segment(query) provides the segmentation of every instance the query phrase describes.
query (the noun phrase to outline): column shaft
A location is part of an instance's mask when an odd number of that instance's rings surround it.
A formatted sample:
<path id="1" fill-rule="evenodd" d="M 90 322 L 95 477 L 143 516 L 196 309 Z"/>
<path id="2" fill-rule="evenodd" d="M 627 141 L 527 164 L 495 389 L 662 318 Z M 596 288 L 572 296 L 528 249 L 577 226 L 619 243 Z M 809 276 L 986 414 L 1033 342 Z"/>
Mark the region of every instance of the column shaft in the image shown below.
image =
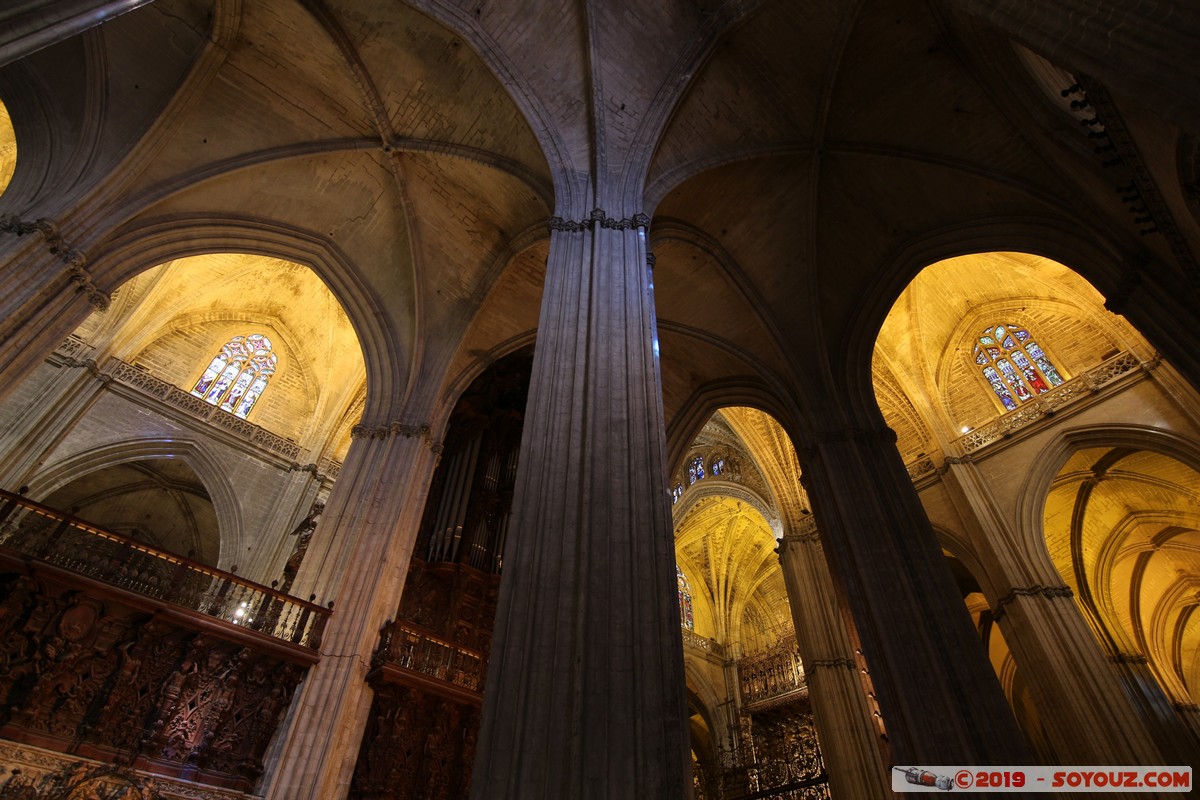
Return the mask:
<path id="1" fill-rule="evenodd" d="M 1005 520 L 977 465 L 965 459 L 945 465 L 943 480 L 964 521 L 978 557 L 990 574 L 984 577 L 987 585 L 995 588 L 988 599 L 1016 663 L 1030 689 L 1056 756 L 1065 764 L 1163 763 L 1141 716 L 1133 708 L 1114 671 L 1048 557 L 1036 558 L 1019 540 L 1017 532 Z"/>
<path id="2" fill-rule="evenodd" d="M 829 564 L 849 603 L 867 655 L 897 764 L 1029 764 L 1030 754 L 979 641 L 929 523 L 888 430 L 851 430 L 818 433 L 816 446 L 800 455 Z"/>
<path id="3" fill-rule="evenodd" d="M 786 534 L 780 546 L 780 559 L 800 653 L 809 687 L 809 694 L 832 793 L 840 800 L 872 800 L 890 795 L 888 767 L 882 760 L 875 724 L 858 676 L 853 649 L 844 626 L 840 599 L 834 589 L 814 526 L 810 532 Z"/>
<path id="4" fill-rule="evenodd" d="M 4 235 L 11 220 L 0 215 L 0 259 L 6 274 L 5 294 L 0 300 L 0 400 L 6 398 L 92 311 L 108 308 L 110 298 L 96 287 L 85 267 L 86 258 L 75 250 L 68 251 L 51 224 L 13 223 L 20 234 L 19 239 Z"/>
<path id="5" fill-rule="evenodd" d="M 407 435 L 387 428 L 369 429 L 365 435 L 356 427 L 356 437 L 297 580 L 296 596 L 316 593 L 320 603 L 336 588 L 334 611 L 321 646 L 322 659 L 310 672 L 292 706 L 275 769 L 269 771 L 264 794 L 273 800 L 333 800 L 346 796 L 373 696 L 365 679 L 382 624 L 396 612 L 435 459 L 427 437 Z"/>
<path id="6" fill-rule="evenodd" d="M 688 754 L 683 672 L 672 534 L 664 464 L 665 444 L 650 275 L 646 262 L 644 219 L 566 224 L 553 230 L 529 400 L 471 795 L 476 800 L 684 798 Z"/>

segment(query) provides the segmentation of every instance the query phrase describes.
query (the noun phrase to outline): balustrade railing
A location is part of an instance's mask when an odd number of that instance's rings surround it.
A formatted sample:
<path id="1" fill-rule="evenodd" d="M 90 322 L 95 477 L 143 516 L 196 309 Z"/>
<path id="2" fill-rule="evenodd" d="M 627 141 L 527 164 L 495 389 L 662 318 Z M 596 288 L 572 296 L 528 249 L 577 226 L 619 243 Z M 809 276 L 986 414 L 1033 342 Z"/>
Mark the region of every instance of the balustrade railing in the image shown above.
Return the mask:
<path id="1" fill-rule="evenodd" d="M 1141 367 L 1142 363 L 1135 354 L 1125 352 L 1112 357 L 1095 368 L 1091 369 L 990 422 L 966 433 L 956 441 L 963 453 L 971 453 L 1053 413 L 1057 410 L 1099 389 L 1105 385 Z"/>
<path id="2" fill-rule="evenodd" d="M 318 647 L 331 610 L 178 555 L 159 550 L 143 542 L 103 528 L 0 489 L 0 545 L 73 572 L 137 594 L 171 603 L 280 639 L 314 649 Z"/>
<path id="3" fill-rule="evenodd" d="M 107 368 L 113 380 L 130 387 L 241 437 L 255 444 L 291 459 L 297 459 L 301 454 L 301 447 L 295 442 L 288 440 L 205 401 L 128 363 L 113 358 Z"/>
<path id="4" fill-rule="evenodd" d="M 699 649 L 704 651 L 709 652 L 718 657 L 724 657 L 724 648 L 719 643 L 712 639 L 698 635 L 693 630 L 681 627 L 682 637 L 685 646 Z"/>
<path id="5" fill-rule="evenodd" d="M 373 666 L 377 667 L 389 663 L 463 688 L 477 694 L 482 694 L 485 669 L 485 662 L 482 653 L 422 630 L 415 626 L 401 621 L 388 623 L 381 631 L 381 640 L 373 659 Z"/>
<path id="6" fill-rule="evenodd" d="M 1054 413 L 1059 409 L 1071 404 L 1122 377 L 1143 367 L 1141 360 L 1134 353 L 1124 352 L 1108 359 L 1095 367 L 987 423 L 969 431 L 955 440 L 958 449 L 965 454 L 973 453 L 1022 429 Z M 905 463 L 910 477 L 914 481 L 938 471 L 933 457 L 922 455 Z M 1153 368 L 1153 361 L 1146 367 Z"/>

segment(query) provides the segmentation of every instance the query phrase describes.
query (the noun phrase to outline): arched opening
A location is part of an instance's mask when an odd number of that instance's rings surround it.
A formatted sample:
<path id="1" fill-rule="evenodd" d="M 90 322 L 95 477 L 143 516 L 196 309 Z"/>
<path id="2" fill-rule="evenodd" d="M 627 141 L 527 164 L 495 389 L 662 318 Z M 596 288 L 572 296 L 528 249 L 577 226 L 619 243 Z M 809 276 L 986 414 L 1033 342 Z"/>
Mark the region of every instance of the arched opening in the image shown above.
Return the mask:
<path id="1" fill-rule="evenodd" d="M 384 629 L 368 680 L 375 693 L 348 795 L 357 800 L 393 797 L 396 785 L 420 785 L 441 779 L 453 788 L 450 796 L 466 796 L 470 781 L 485 677 L 497 605 L 532 364 L 532 348 L 523 348 L 493 362 L 461 394 L 449 419 L 442 458 L 432 480 L 419 533 L 398 607 Z"/>
<path id="2" fill-rule="evenodd" d="M 973 572 L 962 560 L 947 552 L 946 558 L 983 646 L 1023 734 L 1041 757 L 1048 760 L 1053 758 L 1034 698 L 1027 685 L 1001 629 L 996 623 L 988 600 Z"/>
<path id="3" fill-rule="evenodd" d="M 689 686 L 688 697 L 688 729 L 691 745 L 691 754 L 693 793 L 695 800 L 717 800 L 721 797 L 720 788 L 717 782 L 720 769 L 719 744 L 715 741 L 716 737 L 709 719 L 710 713 Z"/>
<path id="4" fill-rule="evenodd" d="M 1130 686 L 1144 682 L 1147 670 L 1173 704 L 1181 708 L 1194 705 L 1200 693 L 1200 626 L 1196 615 L 1200 602 L 1200 472 L 1169 456 L 1148 450 L 1114 446 L 1082 448 L 1072 454 L 1055 478 L 1045 504 L 1045 542 L 1055 566 L 1110 657 L 1129 673 Z"/>
<path id="5" fill-rule="evenodd" d="M 1013 711 L 1031 744 L 1047 759 L 1071 750 L 1072 727 L 1052 710 L 1071 665 L 1041 658 L 1083 624 L 1056 605 L 1073 595 L 1111 662 L 1094 668 L 1130 689 L 1147 676 L 1131 676 L 1129 665 L 1149 660 L 1152 636 L 1136 637 L 1157 625 L 1160 638 L 1153 672 L 1168 676 L 1173 710 L 1130 693 L 1152 737 L 1165 740 L 1159 731 L 1175 727 L 1192 703 L 1180 646 L 1183 620 L 1190 618 L 1200 566 L 1188 557 L 1191 525 L 1184 510 L 1195 504 L 1194 472 L 1164 456 L 1138 456 L 1126 447 L 1084 448 L 1073 454 L 1054 480 L 1041 519 L 1028 519 L 1023 483 L 1031 465 L 1045 460 L 1041 442 L 1081 424 L 1103 426 L 1143 423 L 1195 440 L 1200 399 L 1124 319 L 1106 310 L 1098 293 L 1072 269 L 1047 259 L 1022 253 L 983 253 L 935 263 L 921 272 L 900 295 L 881 328 L 872 367 L 876 398 L 935 529 L 962 531 L 942 546 L 964 559 L 956 571 L 969 610 Z M 1103 485 L 1108 464 L 1125 460 L 1133 473 Z M 1084 634 L 1077 645 L 1083 653 L 1094 647 Z M 1090 537 L 1081 545 L 1085 523 Z"/>
<path id="6" fill-rule="evenodd" d="M 982 437 L 998 438 L 1016 422 L 1037 414 L 1021 408 L 1041 408 L 1078 393 L 1088 372 L 1126 353 L 1147 360 L 1151 349 L 1127 322 L 1103 308 L 1103 298 L 1077 273 L 1050 259 L 1019 253 L 984 253 L 940 261 L 922 270 L 898 297 L 876 337 L 872 370 L 876 397 L 887 424 L 897 433 L 899 451 L 911 466 L 927 456 L 956 454 L 956 448 L 973 449 Z"/>
<path id="7" fill-rule="evenodd" d="M 182 556 L 194 551 L 196 559 L 263 584 L 287 581 L 287 568 L 303 557 L 302 536 L 289 536 L 329 494 L 351 441 L 351 429 L 361 415 L 366 389 L 364 355 L 345 311 L 323 281 L 306 266 L 274 258 L 232 253 L 179 258 L 140 273 L 115 290 L 110 308 L 90 315 L 12 394 L 0 410 L 3 425 L 0 449 L 6 456 L 0 478 L 9 491 L 28 485 L 39 502 L 80 509 L 76 515 Z M 224 521 L 218 534 L 212 507 L 193 507 L 192 499 L 210 495 L 216 478 L 223 486 L 216 515 Z M 195 396 L 196 386 L 222 383 L 221 397 Z M 140 509 L 145 526 L 127 514 L 118 494 Z M 222 370 L 206 382 L 205 375 L 221 359 Z M 247 345 L 230 356 L 230 343 Z M 191 470 L 202 462 L 200 478 Z"/>
<path id="8" fill-rule="evenodd" d="M 818 741 L 806 679 L 777 548 L 784 529 L 783 519 L 808 512 L 790 440 L 770 415 L 750 408 L 723 408 L 712 415 L 687 448 L 670 481 L 674 514 L 676 559 L 691 595 L 692 627 L 681 620 L 685 667 L 690 682 L 723 688 L 714 701 L 732 735 L 725 737 L 695 719 L 689 724 L 695 761 L 694 784 L 703 797 L 722 798 L 749 792 L 769 796 L 802 786 L 816 796 L 828 796 L 824 762 Z"/>
<path id="9" fill-rule="evenodd" d="M 219 560 L 221 536 L 212 499 L 196 472 L 183 459 L 137 459 L 107 467 L 80 477 L 52 492 L 43 501 L 46 505 L 67 511 L 73 515 L 97 523 L 103 527 L 172 554 L 182 555 L 215 567 Z"/>

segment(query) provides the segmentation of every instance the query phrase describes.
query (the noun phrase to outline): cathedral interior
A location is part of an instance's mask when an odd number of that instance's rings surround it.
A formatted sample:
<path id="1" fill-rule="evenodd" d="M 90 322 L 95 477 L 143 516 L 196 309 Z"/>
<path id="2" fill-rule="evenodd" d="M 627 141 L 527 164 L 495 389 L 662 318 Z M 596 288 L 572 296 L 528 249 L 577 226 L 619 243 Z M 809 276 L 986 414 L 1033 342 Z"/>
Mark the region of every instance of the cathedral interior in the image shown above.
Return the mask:
<path id="1" fill-rule="evenodd" d="M 16 0 L 0 19 L 0 800 L 466 800 L 727 800 L 891 797 L 904 768 L 926 765 L 1200 765 L 1200 7 L 1178 0 L 663 0 Z"/>

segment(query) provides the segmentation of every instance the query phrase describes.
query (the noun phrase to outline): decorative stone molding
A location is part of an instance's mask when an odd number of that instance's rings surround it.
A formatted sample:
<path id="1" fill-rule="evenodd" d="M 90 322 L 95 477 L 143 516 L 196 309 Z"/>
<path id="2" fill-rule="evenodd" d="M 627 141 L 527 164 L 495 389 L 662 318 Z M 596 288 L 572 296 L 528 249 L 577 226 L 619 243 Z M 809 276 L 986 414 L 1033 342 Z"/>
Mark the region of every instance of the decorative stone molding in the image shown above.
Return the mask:
<path id="1" fill-rule="evenodd" d="M 820 538 L 815 519 L 810 516 L 801 519 L 795 530 L 788 530 L 781 539 L 781 554 L 786 545 L 791 543 L 806 544 L 819 544 Z"/>
<path id="2" fill-rule="evenodd" d="M 78 359 L 71 357 L 65 357 L 62 363 L 67 367 L 79 369 L 86 369 L 97 380 L 102 383 L 107 383 L 112 380 L 112 376 L 102 373 L 94 359 Z"/>
<path id="3" fill-rule="evenodd" d="M 217 427 L 221 428 L 265 449 L 295 460 L 302 454 L 300 445 L 221 409 L 175 386 L 152 375 L 148 372 L 118 359 L 114 358 L 107 362 L 103 372 L 97 374 L 97 378 L 102 381 L 112 380 L 123 385 L 128 386 L 165 404 L 181 410 L 192 416 L 198 417 Z M 87 367 L 89 362 L 85 360 L 79 365 Z M 292 468 L 300 468 L 297 460 Z"/>
<path id="4" fill-rule="evenodd" d="M 937 467 L 934 471 L 937 475 L 944 475 L 950 471 L 950 467 L 954 465 L 972 464 L 975 460 L 969 455 L 961 456 L 947 456 L 944 460 L 941 466 Z"/>
<path id="5" fill-rule="evenodd" d="M 1073 597 L 1073 590 L 1069 587 L 1065 586 L 1049 587 L 1041 585 L 1034 585 L 1029 587 L 1015 587 L 997 601 L 996 605 L 992 612 L 993 620 L 998 622 L 1006 613 L 1005 608 L 1019 597 L 1027 597 L 1040 596 L 1048 599 Z"/>
<path id="6" fill-rule="evenodd" d="M 566 220 L 557 216 L 550 217 L 547 222 L 547 227 L 549 231 L 570 232 L 580 232 L 591 229 L 593 225 L 597 224 L 602 228 L 618 230 L 630 230 L 638 228 L 648 228 L 651 220 L 649 216 L 643 213 L 637 213 L 630 218 L 618 219 L 608 217 L 603 209 L 595 208 L 586 219 L 580 221 Z"/>
<path id="7" fill-rule="evenodd" d="M 439 456 L 443 451 L 442 442 L 433 440 L 430 423 L 413 424 L 394 421 L 390 424 L 379 426 L 372 426 L 360 424 L 351 427 L 351 439 L 383 439 L 393 436 L 401 436 L 405 438 L 421 438 L 427 443 L 434 454 Z"/>
<path id="8" fill-rule="evenodd" d="M 684 645 L 696 648 L 719 657 L 724 657 L 724 648 L 716 640 L 696 634 L 693 630 L 681 627 L 680 629 Z"/>
<path id="9" fill-rule="evenodd" d="M 324 457 L 318 458 L 317 466 L 318 472 L 331 480 L 336 480 L 339 475 L 342 464 L 338 461 Z"/>
<path id="10" fill-rule="evenodd" d="M 994 442 L 1008 437 L 1018 430 L 1052 415 L 1061 408 L 1098 391 L 1103 387 L 1128 373 L 1137 371 L 1144 365 L 1134 353 L 1124 352 L 1106 361 L 1100 365 L 1064 383 L 988 423 L 970 431 L 955 441 L 959 449 L 968 454 L 977 451 Z"/>
<path id="11" fill-rule="evenodd" d="M 914 481 L 926 475 L 933 474 L 940 474 L 933 460 L 930 456 L 920 456 L 915 460 L 905 464 L 910 477 Z"/>
<path id="12" fill-rule="evenodd" d="M 340 463 L 326 458 L 322 458 L 316 463 L 301 464 L 297 462 L 293 462 L 290 466 L 291 471 L 301 471 L 309 473 L 315 477 L 318 481 L 335 480 L 340 472 Z"/>
<path id="13" fill-rule="evenodd" d="M 32 222 L 24 221 L 12 214 L 0 215 L 0 232 L 10 233 L 19 237 L 36 232 L 41 234 L 49 252 L 67 265 L 68 281 L 76 285 L 77 293 L 84 293 L 93 307 L 101 311 L 105 310 L 111 305 L 111 298 L 96 286 L 91 276 L 84 267 L 87 261 L 86 255 L 80 250 L 69 246 L 63 239 L 54 222 L 48 218 L 40 218 Z"/>
<path id="14" fill-rule="evenodd" d="M 647 265 L 649 269 L 653 270 L 656 264 L 656 255 L 651 252 L 647 252 L 646 261 L 647 259 Z"/>
<path id="15" fill-rule="evenodd" d="M 76 357 L 90 346 L 85 340 L 71 333 L 55 350 L 55 354 L 67 359 L 72 359 Z"/>

